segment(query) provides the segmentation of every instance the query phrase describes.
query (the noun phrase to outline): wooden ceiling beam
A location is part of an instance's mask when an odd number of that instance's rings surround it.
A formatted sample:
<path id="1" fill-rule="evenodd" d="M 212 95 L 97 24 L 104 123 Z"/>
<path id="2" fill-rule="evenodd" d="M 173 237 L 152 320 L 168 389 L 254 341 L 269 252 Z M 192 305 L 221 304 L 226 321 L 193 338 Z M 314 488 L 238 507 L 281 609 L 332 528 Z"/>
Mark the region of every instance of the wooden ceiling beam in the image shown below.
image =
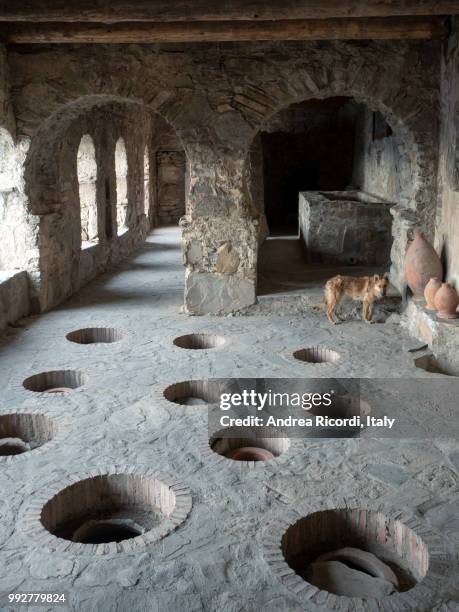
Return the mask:
<path id="1" fill-rule="evenodd" d="M 459 14 L 459 0 L 453 0 L 20 0 L 0 0 L 0 21 L 57 22 L 85 22 L 110 23 L 140 21 L 155 22 L 196 21 L 258 21 L 314 19 L 387 17 L 394 16 L 431 16 Z"/>
<path id="2" fill-rule="evenodd" d="M 295 20 L 272 22 L 222 22 L 144 23 L 128 23 L 107 25 L 97 24 L 28 24 L 18 23 L 0 27 L 0 39 L 6 43 L 26 44 L 43 43 L 170 43 L 264 41 L 344 40 L 389 39 L 425 39 L 440 38 L 448 35 L 445 18 L 430 18 L 384 19 L 374 18 L 370 19 Z"/>

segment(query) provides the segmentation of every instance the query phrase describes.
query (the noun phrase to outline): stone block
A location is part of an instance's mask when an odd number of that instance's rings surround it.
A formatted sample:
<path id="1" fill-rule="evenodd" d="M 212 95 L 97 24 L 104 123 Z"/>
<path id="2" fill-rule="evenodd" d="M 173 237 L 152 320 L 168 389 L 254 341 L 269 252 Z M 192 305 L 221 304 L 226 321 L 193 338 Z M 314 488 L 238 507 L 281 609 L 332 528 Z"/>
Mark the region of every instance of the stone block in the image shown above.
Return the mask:
<path id="1" fill-rule="evenodd" d="M 185 304 L 188 314 L 227 314 L 239 310 L 256 302 L 255 281 L 240 277 L 223 275 L 216 273 L 202 273 L 188 272 L 185 285 Z"/>
<path id="2" fill-rule="evenodd" d="M 304 242 L 307 257 L 310 262 L 333 263 L 355 265 L 369 265 L 388 266 L 390 259 L 392 217 L 390 213 L 390 203 L 360 191 L 341 192 L 301 192 L 299 198 L 299 212 L 300 234 Z"/>

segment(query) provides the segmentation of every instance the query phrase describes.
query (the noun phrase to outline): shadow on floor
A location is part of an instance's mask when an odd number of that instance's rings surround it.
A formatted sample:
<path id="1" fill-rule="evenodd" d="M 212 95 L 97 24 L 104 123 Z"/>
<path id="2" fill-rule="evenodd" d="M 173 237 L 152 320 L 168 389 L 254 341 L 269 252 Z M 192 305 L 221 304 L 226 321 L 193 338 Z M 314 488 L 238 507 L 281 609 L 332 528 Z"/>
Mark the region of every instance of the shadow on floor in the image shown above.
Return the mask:
<path id="1" fill-rule="evenodd" d="M 267 296 L 280 293 L 305 293 L 310 291 L 314 293 L 322 292 L 326 281 L 330 278 L 338 274 L 353 276 L 364 276 L 384 272 L 381 267 L 351 266 L 343 266 L 324 264 L 312 264 L 306 263 L 303 248 L 299 238 L 287 236 L 288 237 L 270 237 L 265 241 L 260 250 L 258 266 L 258 296 Z"/>

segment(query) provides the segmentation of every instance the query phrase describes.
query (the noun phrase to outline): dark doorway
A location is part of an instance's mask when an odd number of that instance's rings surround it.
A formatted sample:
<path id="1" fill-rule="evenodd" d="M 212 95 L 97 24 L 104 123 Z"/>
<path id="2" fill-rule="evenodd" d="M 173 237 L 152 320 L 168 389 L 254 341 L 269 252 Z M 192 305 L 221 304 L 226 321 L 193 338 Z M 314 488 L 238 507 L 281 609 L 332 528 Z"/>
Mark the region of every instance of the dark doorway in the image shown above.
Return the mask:
<path id="1" fill-rule="evenodd" d="M 323 100 L 312 100 L 299 104 L 293 105 L 275 116 L 261 134 L 263 158 L 264 202 L 270 235 L 298 235 L 298 195 L 300 191 L 317 190 L 343 190 L 351 184 L 352 180 L 356 122 L 360 106 L 354 101 L 345 97 L 336 97 Z"/>

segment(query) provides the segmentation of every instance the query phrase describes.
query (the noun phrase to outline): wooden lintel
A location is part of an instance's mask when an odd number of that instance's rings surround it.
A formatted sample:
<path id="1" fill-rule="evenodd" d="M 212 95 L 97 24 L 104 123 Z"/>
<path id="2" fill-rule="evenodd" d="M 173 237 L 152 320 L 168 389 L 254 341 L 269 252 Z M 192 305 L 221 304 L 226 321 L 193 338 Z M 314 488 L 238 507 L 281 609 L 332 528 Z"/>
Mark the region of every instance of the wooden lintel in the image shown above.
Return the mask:
<path id="1" fill-rule="evenodd" d="M 19 44 L 52 43 L 180 43 L 207 42 L 268 41 L 345 40 L 396 39 L 428 39 L 444 37 L 447 33 L 445 18 L 372 18 L 367 19 L 293 20 L 273 22 L 201 22 L 161 23 L 121 23 L 109 25 L 80 23 L 76 24 L 62 23 L 31 24 L 17 23 L 0 26 L 0 38 L 2 42 Z"/>
<path id="2" fill-rule="evenodd" d="M 83 22 L 110 23 L 140 21 L 155 22 L 194 21 L 252 21 L 383 17 L 398 16 L 426 16 L 459 14 L 459 0 L 171 0 L 0 0 L 0 21 L 59 22 Z"/>

